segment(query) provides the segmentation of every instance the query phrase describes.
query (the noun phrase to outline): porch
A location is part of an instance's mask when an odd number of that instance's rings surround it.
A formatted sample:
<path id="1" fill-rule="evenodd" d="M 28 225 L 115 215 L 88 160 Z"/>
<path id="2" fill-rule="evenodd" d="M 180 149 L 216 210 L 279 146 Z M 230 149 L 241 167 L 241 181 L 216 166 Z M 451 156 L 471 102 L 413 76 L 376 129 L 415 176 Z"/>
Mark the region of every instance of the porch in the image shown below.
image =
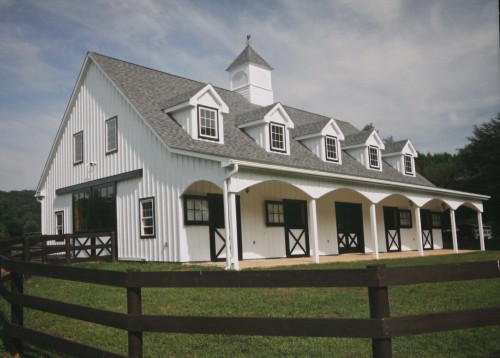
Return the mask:
<path id="1" fill-rule="evenodd" d="M 261 268 L 284 267 L 314 264 L 312 257 L 298 257 L 296 258 L 280 258 L 258 259 L 243 260 L 239 262 L 239 270 L 257 268 Z M 348 254 L 321 256 L 320 263 L 322 264 L 342 262 L 369 261 L 374 260 L 373 254 L 369 253 L 365 254 L 361 253 L 346 253 Z M 389 252 L 379 253 L 379 259 L 390 259 L 413 258 L 422 257 L 417 249 L 416 251 Z M 457 254 L 453 249 L 442 249 L 440 250 L 430 250 L 425 252 L 425 256 L 435 256 Z M 209 262 L 185 263 L 187 265 L 197 265 L 211 267 L 227 267 L 225 262 Z M 473 252 L 476 250 L 460 250 L 458 254 Z"/>

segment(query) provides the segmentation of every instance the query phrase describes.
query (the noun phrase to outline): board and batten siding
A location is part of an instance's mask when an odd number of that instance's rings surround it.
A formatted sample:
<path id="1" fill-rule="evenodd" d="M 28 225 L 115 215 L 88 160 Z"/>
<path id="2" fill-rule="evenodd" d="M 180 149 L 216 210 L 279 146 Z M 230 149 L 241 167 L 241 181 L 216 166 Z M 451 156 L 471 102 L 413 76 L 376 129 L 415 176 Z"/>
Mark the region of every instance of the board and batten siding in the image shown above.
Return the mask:
<path id="1" fill-rule="evenodd" d="M 117 182 L 116 193 L 118 254 L 119 259 L 125 259 L 159 261 L 187 261 L 191 260 L 186 242 L 186 237 L 182 215 L 182 192 L 196 180 L 207 179 L 222 185 L 224 178 L 224 171 L 218 162 L 175 154 L 168 150 L 130 104 L 91 60 L 82 75 L 79 87 L 75 91 L 74 97 L 63 123 L 48 166 L 47 174 L 41 187 L 45 196 L 42 202 L 43 233 L 52 234 L 56 233 L 55 222 L 55 211 L 64 211 L 65 232 L 73 232 L 72 193 L 56 195 L 58 189 L 140 169 L 144 170 L 142 177 Z M 156 238 L 140 239 L 139 199 L 155 197 Z M 105 121 L 114 116 L 118 117 L 118 152 L 105 155 Z M 81 131 L 84 133 L 84 163 L 77 165 L 73 165 L 73 135 Z M 97 163 L 91 167 L 90 162 Z"/>

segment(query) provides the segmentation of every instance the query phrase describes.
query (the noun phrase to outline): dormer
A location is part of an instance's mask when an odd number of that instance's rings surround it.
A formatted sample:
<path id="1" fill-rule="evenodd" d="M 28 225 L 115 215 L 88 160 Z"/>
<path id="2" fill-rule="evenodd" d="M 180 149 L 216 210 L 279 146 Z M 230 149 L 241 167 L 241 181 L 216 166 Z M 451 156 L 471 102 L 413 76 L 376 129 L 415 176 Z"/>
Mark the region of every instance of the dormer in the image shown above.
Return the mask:
<path id="1" fill-rule="evenodd" d="M 308 123 L 296 128 L 293 134 L 295 139 L 299 141 L 315 154 L 323 161 L 341 164 L 342 160 L 340 146 L 340 142 L 345 139 L 344 135 L 334 119 L 330 118 L 325 120 L 311 123 Z"/>
<path id="2" fill-rule="evenodd" d="M 402 140 L 395 142 L 391 142 L 385 143 L 386 147 L 382 155 L 385 161 L 401 173 L 408 176 L 416 176 L 415 163 L 415 158 L 418 157 L 418 154 L 410 140 Z"/>
<path id="3" fill-rule="evenodd" d="M 179 95 L 171 99 L 163 105 L 164 112 L 172 116 L 176 121 L 193 139 L 220 143 L 224 143 L 223 121 L 224 115 L 229 113 L 228 107 L 210 83 L 203 86 Z"/>
<path id="4" fill-rule="evenodd" d="M 364 131 L 347 136 L 344 143 L 343 149 L 368 169 L 378 171 L 382 171 L 382 160 L 381 151 L 385 149 L 385 145 L 375 129 L 371 131 Z"/>
<path id="5" fill-rule="evenodd" d="M 243 130 L 259 144 L 263 148 L 269 152 L 279 153 L 289 155 L 290 153 L 290 131 L 294 128 L 294 124 L 281 104 L 277 103 L 269 106 L 260 108 L 254 111 L 238 115 L 236 118 L 236 124 L 238 128 Z"/>
<path id="6" fill-rule="evenodd" d="M 230 84 L 230 90 L 239 93 L 249 100 L 250 103 L 265 106 L 271 105 L 274 101 L 271 78 L 271 72 L 273 69 L 250 45 L 247 40 L 246 47 L 229 66 L 226 70 L 229 74 Z"/>

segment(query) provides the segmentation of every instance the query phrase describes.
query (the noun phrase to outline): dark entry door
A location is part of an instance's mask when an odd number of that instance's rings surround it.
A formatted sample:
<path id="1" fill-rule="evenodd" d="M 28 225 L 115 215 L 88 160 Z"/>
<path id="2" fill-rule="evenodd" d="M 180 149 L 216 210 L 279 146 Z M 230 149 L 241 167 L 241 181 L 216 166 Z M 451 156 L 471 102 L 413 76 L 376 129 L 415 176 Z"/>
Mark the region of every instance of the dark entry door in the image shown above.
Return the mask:
<path id="1" fill-rule="evenodd" d="M 286 257 L 299 257 L 310 256 L 310 252 L 308 232 L 307 209 L 307 202 L 294 200 L 283 200 L 284 218 L 285 241 L 286 249 Z"/>
<path id="2" fill-rule="evenodd" d="M 429 210 L 422 209 L 420 212 L 421 219 L 422 233 L 423 249 L 426 250 L 431 250 L 434 248 L 433 245 L 432 222 L 432 218 L 431 211 Z"/>
<path id="3" fill-rule="evenodd" d="M 339 254 L 350 253 L 364 253 L 364 238 L 363 229 L 362 208 L 362 204 L 337 202 L 335 204 L 336 210 L 337 232 L 338 245 L 339 249 Z"/>
<path id="4" fill-rule="evenodd" d="M 209 217 L 209 226 L 210 248 L 211 261 L 224 261 L 226 258 L 226 242 L 228 235 L 226 228 L 225 230 L 223 195 L 208 195 Z M 242 260 L 242 247 L 241 228 L 240 205 L 240 198 L 236 197 L 237 232 L 238 248 L 238 252 L 239 260 Z"/>
<path id="5" fill-rule="evenodd" d="M 387 252 L 397 251 L 401 251 L 401 241 L 399 220 L 398 213 L 398 209 L 395 207 L 384 207 L 384 216 L 385 230 L 386 246 Z"/>

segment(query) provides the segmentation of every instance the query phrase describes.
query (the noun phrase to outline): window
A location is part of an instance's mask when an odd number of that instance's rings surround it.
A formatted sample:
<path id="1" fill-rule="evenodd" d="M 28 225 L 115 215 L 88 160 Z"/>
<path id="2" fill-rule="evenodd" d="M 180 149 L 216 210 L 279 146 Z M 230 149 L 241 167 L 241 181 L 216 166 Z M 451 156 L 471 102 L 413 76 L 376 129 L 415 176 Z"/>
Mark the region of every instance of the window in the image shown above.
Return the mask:
<path id="1" fill-rule="evenodd" d="M 116 230 L 116 197 L 115 182 L 86 188 L 73 193 L 73 233 L 104 231 L 112 231 Z"/>
<path id="2" fill-rule="evenodd" d="M 199 106 L 198 109 L 199 133 L 199 137 L 212 140 L 219 140 L 218 133 L 218 117 L 217 110 L 207 107 Z"/>
<path id="3" fill-rule="evenodd" d="M 56 233 L 57 235 L 61 235 L 64 234 L 64 213 L 63 211 L 59 211 L 55 213 L 56 225 Z"/>
<path id="4" fill-rule="evenodd" d="M 154 198 L 145 198 L 140 200 L 140 213 L 141 235 L 142 238 L 153 238 L 155 235 L 155 211 Z"/>
<path id="5" fill-rule="evenodd" d="M 411 211 L 409 210 L 400 210 L 402 209 L 398 210 L 399 216 L 399 224 L 400 228 L 411 228 L 412 226 L 412 220 Z"/>
<path id="6" fill-rule="evenodd" d="M 105 126 L 106 128 L 106 154 L 110 154 L 118 151 L 118 143 L 117 122 L 117 118 L 116 116 L 106 120 Z"/>
<path id="7" fill-rule="evenodd" d="M 284 214 L 283 203 L 281 202 L 271 201 L 267 201 L 265 202 L 266 212 L 266 225 L 269 226 L 283 226 L 284 224 Z"/>
<path id="8" fill-rule="evenodd" d="M 327 136 L 326 135 L 325 140 L 326 160 L 336 162 L 340 161 L 339 160 L 337 142 L 337 137 Z"/>
<path id="9" fill-rule="evenodd" d="M 433 213 L 435 212 L 431 213 L 432 224 L 432 228 L 441 228 L 441 214 L 439 213 Z"/>
<path id="10" fill-rule="evenodd" d="M 411 156 L 409 155 L 405 155 L 404 158 L 404 162 L 405 174 L 412 175 L 414 174 L 413 167 L 413 161 Z"/>
<path id="11" fill-rule="evenodd" d="M 75 134 L 74 133 L 73 140 L 73 162 L 75 165 L 83 163 L 83 131 L 82 131 Z"/>
<path id="12" fill-rule="evenodd" d="M 285 136 L 285 126 L 281 124 L 271 123 L 270 124 L 270 149 L 274 151 L 284 152 L 286 151 Z"/>
<path id="13" fill-rule="evenodd" d="M 378 169 L 380 168 L 379 157 L 379 150 L 378 148 L 373 146 L 369 146 L 368 150 L 369 154 L 369 167 L 371 168 Z"/>
<path id="14" fill-rule="evenodd" d="M 199 196 L 184 196 L 184 220 L 186 225 L 207 225 L 209 222 L 209 208 L 208 201 L 207 197 Z"/>

